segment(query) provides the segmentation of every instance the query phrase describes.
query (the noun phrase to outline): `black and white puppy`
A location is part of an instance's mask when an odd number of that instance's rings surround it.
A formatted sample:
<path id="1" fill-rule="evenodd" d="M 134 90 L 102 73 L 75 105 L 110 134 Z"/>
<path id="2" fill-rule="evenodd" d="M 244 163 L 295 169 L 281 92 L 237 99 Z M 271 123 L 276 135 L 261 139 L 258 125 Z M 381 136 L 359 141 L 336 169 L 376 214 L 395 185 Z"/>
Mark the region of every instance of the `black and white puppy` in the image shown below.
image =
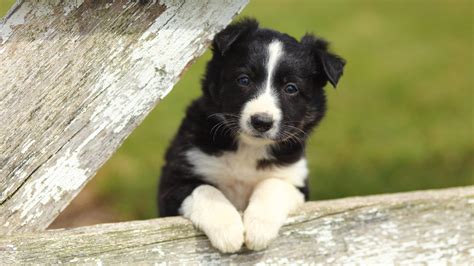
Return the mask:
<path id="1" fill-rule="evenodd" d="M 290 36 L 273 30 L 260 28 L 255 20 L 247 19 L 231 25 L 215 36 L 212 46 L 214 55 L 208 64 L 202 85 L 203 95 L 191 104 L 177 134 L 166 155 L 166 164 L 162 171 L 158 196 L 159 212 L 161 216 L 182 215 L 190 220 L 208 236 L 213 246 L 223 252 L 234 252 L 240 249 L 244 242 L 248 248 L 255 250 L 266 248 L 277 235 L 289 213 L 301 205 L 308 196 L 307 177 L 308 171 L 304 153 L 306 140 L 310 132 L 323 118 L 326 108 L 326 101 L 323 87 L 329 82 L 335 87 L 342 74 L 345 61 L 328 51 L 328 42 L 311 35 L 306 35 L 299 41 Z"/>

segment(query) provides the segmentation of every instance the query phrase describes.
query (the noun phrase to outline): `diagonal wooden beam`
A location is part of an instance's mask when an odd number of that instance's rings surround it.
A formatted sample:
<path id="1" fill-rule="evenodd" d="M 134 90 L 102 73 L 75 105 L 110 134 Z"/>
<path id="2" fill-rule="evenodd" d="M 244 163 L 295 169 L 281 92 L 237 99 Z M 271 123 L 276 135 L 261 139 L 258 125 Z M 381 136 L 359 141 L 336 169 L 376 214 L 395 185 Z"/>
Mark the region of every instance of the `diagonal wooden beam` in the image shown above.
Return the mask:
<path id="1" fill-rule="evenodd" d="M 136 1 L 120 0 L 110 1 L 76 0 L 41 1 L 25 0 L 19 2 L 0 25 L 0 230 L 0 234 L 5 234 L 45 229 L 66 206 L 157 103 L 166 96 L 187 66 L 206 49 L 214 34 L 226 26 L 236 14 L 240 12 L 248 0 L 217 0 L 197 1 L 177 0 L 151 1 L 147 4 L 140 4 Z"/>

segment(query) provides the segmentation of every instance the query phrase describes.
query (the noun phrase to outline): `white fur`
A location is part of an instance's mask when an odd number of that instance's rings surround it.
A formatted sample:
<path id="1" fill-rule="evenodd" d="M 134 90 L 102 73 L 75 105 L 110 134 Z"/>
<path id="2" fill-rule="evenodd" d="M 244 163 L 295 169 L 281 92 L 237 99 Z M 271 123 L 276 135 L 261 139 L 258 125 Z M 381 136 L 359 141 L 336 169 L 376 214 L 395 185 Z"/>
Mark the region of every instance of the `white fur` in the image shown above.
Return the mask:
<path id="1" fill-rule="evenodd" d="M 308 173 L 306 162 L 304 158 L 290 165 L 282 166 L 272 166 L 262 169 L 257 169 L 258 161 L 264 159 L 272 159 L 268 151 L 268 145 L 278 132 L 282 114 L 273 86 L 274 72 L 279 60 L 283 55 L 282 43 L 278 41 L 272 41 L 268 47 L 267 77 L 257 97 L 251 100 L 245 104 L 241 116 L 240 125 L 244 133 L 241 135 L 237 151 L 224 153 L 217 156 L 208 155 L 197 148 L 192 148 L 186 152 L 187 161 L 192 165 L 194 172 L 219 189 L 207 185 L 203 185 L 195 189 L 191 195 L 186 198 L 181 207 L 181 213 L 188 218 L 209 237 L 213 246 L 224 252 L 236 252 L 244 242 L 244 225 L 245 227 L 245 243 L 250 249 L 259 250 L 265 248 L 276 237 L 288 214 L 299 206 L 305 199 L 295 186 L 302 187 Z M 248 124 L 251 116 L 257 113 L 268 113 L 274 118 L 274 125 L 266 134 L 267 139 L 251 137 L 253 130 Z M 244 211 L 244 220 L 240 217 L 238 210 Z"/>
<path id="2" fill-rule="evenodd" d="M 273 81 L 275 69 L 280 59 L 284 54 L 281 42 L 279 41 L 272 41 L 268 47 L 268 59 L 266 67 L 267 71 L 266 81 L 265 79 L 264 87 L 260 89 L 260 92 L 257 97 L 251 100 L 244 105 L 241 116 L 240 125 L 244 132 L 244 134 L 250 135 L 253 130 L 249 125 L 250 117 L 257 113 L 266 113 L 272 116 L 274 120 L 274 126 L 266 133 L 269 138 L 274 138 L 278 132 L 282 114 L 278 101 L 273 89 Z M 249 136 L 242 138 L 245 142 L 253 138 Z"/>
<path id="3" fill-rule="evenodd" d="M 201 185 L 194 190 L 192 194 L 185 199 L 180 209 L 181 214 L 192 221 L 195 226 L 203 231 L 209 238 L 213 246 L 222 252 L 226 253 L 238 251 L 242 247 L 244 236 L 244 229 L 241 216 L 235 208 L 218 189 L 208 185 Z"/>
<path id="4" fill-rule="evenodd" d="M 292 185 L 280 179 L 271 178 L 263 181 L 257 185 L 250 199 L 250 202 L 244 214 L 245 238 L 245 242 L 247 247 L 254 250 L 260 250 L 266 248 L 273 239 L 277 237 L 279 229 L 284 223 L 288 215 L 299 207 L 304 201 L 303 194 Z"/>
<path id="5" fill-rule="evenodd" d="M 265 159 L 271 159 L 267 152 L 267 147 L 263 146 L 249 145 L 244 142 L 240 142 L 236 152 L 226 152 L 219 156 L 212 156 L 205 153 L 196 148 L 189 150 L 186 154 L 188 162 L 194 166 L 194 171 L 201 176 L 208 182 L 218 187 L 237 209 L 243 211 L 247 206 L 250 197 L 255 187 L 260 181 L 271 178 L 283 180 L 288 183 L 299 187 L 303 186 L 308 173 L 307 164 L 306 160 L 303 158 L 293 164 L 285 166 L 273 166 L 268 168 L 257 170 L 257 164 L 258 160 Z"/>

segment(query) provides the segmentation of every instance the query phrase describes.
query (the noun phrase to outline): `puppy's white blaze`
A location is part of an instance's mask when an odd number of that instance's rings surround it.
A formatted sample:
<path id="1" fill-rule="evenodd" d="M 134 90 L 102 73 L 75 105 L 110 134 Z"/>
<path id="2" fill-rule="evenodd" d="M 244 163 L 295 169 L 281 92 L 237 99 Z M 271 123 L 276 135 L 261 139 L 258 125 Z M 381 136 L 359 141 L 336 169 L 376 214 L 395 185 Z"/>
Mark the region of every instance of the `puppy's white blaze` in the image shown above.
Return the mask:
<path id="1" fill-rule="evenodd" d="M 283 51 L 281 42 L 277 41 L 272 41 L 269 46 L 268 48 L 268 52 L 267 73 L 267 77 L 265 87 L 265 93 L 271 93 L 272 83 L 275 68 L 279 60 L 283 55 Z"/>
<path id="2" fill-rule="evenodd" d="M 219 190 L 209 185 L 201 185 L 194 190 L 183 202 L 180 209 L 180 214 L 191 220 L 195 226 L 203 231 L 209 238 L 213 246 L 223 252 L 234 252 L 240 249 L 244 240 L 244 229 L 242 220 L 240 214 L 235 208 Z"/>
<path id="3" fill-rule="evenodd" d="M 270 43 L 267 50 L 268 52 L 268 58 L 266 66 L 267 74 L 263 88 L 261 88 L 258 96 L 245 104 L 243 109 L 240 123 L 245 132 L 252 132 L 252 130 L 248 124 L 249 119 L 253 114 L 260 113 L 268 113 L 274 118 L 274 126 L 266 133 L 271 137 L 275 137 L 278 132 L 279 125 L 281 120 L 281 110 L 279 106 L 278 99 L 273 90 L 274 73 L 280 59 L 284 54 L 281 42 L 275 40 Z"/>

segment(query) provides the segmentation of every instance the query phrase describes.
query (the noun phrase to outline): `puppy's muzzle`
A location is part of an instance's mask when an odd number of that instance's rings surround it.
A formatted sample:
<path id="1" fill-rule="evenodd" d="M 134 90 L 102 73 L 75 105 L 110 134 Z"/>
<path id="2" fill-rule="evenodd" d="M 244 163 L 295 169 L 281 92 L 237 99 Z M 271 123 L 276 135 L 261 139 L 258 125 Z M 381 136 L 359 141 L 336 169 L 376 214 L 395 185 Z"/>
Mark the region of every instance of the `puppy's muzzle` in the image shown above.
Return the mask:
<path id="1" fill-rule="evenodd" d="M 250 123 L 253 128 L 257 131 L 261 133 L 265 133 L 271 129 L 274 123 L 273 117 L 269 114 L 265 113 L 256 113 L 250 117 Z"/>

